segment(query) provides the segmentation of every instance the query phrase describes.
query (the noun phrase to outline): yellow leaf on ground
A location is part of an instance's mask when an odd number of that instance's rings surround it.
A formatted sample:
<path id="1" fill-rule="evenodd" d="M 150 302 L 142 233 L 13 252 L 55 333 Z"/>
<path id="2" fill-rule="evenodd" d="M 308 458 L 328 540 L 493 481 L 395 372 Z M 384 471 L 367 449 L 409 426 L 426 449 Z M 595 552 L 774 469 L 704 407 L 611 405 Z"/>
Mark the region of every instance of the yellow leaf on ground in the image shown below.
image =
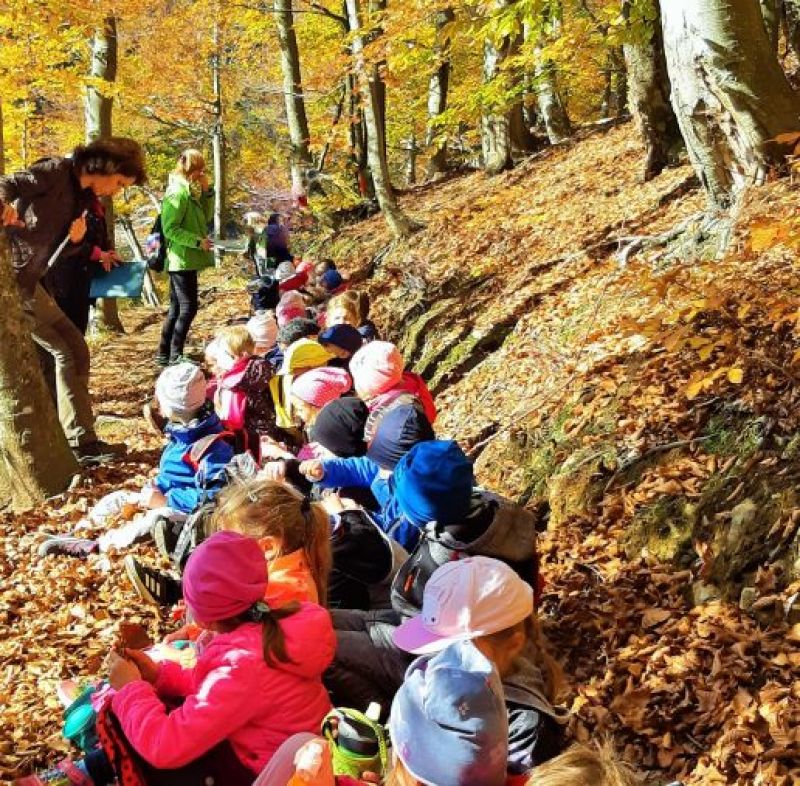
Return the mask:
<path id="1" fill-rule="evenodd" d="M 727 375 L 730 382 L 734 384 L 741 384 L 743 380 L 743 369 L 736 367 L 732 367 L 728 369 Z"/>

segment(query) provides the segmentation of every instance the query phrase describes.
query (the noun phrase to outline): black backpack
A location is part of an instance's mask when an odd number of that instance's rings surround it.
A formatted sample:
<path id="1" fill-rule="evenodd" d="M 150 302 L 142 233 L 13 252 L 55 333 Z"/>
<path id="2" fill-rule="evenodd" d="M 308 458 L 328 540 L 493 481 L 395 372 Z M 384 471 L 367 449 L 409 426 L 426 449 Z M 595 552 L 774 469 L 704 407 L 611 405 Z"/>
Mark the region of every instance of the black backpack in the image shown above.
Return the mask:
<path id="1" fill-rule="evenodd" d="M 167 242 L 162 229 L 161 214 L 159 214 L 156 219 L 147 238 L 146 247 L 148 255 L 147 264 L 149 269 L 158 272 L 163 272 L 165 268 L 167 249 Z"/>

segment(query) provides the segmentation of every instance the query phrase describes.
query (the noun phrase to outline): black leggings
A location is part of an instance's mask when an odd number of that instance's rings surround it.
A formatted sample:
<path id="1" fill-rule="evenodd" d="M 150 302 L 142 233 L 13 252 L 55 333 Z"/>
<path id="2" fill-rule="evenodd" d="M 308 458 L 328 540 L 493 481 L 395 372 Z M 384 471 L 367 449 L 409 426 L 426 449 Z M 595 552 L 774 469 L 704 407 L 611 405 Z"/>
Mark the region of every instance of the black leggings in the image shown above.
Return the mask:
<path id="1" fill-rule="evenodd" d="M 168 314 L 162 331 L 159 354 L 171 360 L 178 356 L 183 354 L 186 340 L 189 330 L 198 310 L 198 271 L 177 271 L 169 273 L 170 281 L 170 305 Z"/>

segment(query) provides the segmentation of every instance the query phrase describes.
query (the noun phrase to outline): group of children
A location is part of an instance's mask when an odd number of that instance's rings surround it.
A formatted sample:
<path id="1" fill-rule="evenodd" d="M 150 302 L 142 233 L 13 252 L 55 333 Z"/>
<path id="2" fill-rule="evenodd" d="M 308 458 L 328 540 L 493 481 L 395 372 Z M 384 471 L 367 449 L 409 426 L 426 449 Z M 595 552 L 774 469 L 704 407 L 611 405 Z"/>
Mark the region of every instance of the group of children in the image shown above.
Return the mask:
<path id="1" fill-rule="evenodd" d="M 119 645 L 108 657 L 108 685 L 96 722 L 99 741 L 81 760 L 65 760 L 52 770 L 17 781 L 23 784 L 214 784 L 282 786 L 376 783 L 439 786 L 498 786 L 502 784 L 620 786 L 633 782 L 630 772 L 597 749 L 564 749 L 564 714 L 555 707 L 561 672 L 543 645 L 535 611 L 541 587 L 536 548 L 538 516 L 476 484 L 471 463 L 457 442 L 435 438 L 436 406 L 423 380 L 407 368 L 397 346 L 379 338 L 364 294 L 349 288 L 331 263 L 293 265 L 251 288 L 254 302 L 278 282 L 273 304 L 219 330 L 205 351 L 206 370 L 182 361 L 161 372 L 147 419 L 167 439 L 156 476 L 137 494 L 125 494 L 124 501 L 141 509 L 136 517 L 95 540 L 69 535 L 46 540 L 41 555 L 82 557 L 151 536 L 171 567 L 163 571 L 126 556 L 126 571 L 142 599 L 176 608 L 182 621 L 164 643 L 181 657 Z"/>

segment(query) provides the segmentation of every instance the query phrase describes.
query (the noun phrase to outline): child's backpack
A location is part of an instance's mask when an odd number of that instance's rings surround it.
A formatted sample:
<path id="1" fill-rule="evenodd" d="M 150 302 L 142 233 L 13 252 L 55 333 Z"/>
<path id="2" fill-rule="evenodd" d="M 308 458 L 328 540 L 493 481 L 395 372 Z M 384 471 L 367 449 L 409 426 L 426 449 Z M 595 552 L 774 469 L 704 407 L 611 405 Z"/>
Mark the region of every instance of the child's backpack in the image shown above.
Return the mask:
<path id="1" fill-rule="evenodd" d="M 145 246 L 147 257 L 147 264 L 150 269 L 157 272 L 163 272 L 166 264 L 167 242 L 163 232 L 161 220 L 161 214 L 159 214 L 156 219 L 147 238 Z"/>
<path id="2" fill-rule="evenodd" d="M 382 779 L 387 772 L 389 759 L 389 738 L 386 729 L 378 721 L 380 706 L 372 703 L 366 714 L 350 708 L 338 708 L 329 713 L 323 722 L 322 733 L 328 739 L 331 751 L 334 774 L 338 776 L 350 776 L 359 780 L 365 772 L 373 772 Z M 339 722 L 335 735 L 332 722 L 335 718 Z"/>
<path id="3" fill-rule="evenodd" d="M 92 751 L 99 743 L 96 727 L 97 714 L 91 703 L 91 699 L 96 690 L 95 685 L 89 685 L 64 712 L 62 733 L 65 738 L 86 753 Z"/>

